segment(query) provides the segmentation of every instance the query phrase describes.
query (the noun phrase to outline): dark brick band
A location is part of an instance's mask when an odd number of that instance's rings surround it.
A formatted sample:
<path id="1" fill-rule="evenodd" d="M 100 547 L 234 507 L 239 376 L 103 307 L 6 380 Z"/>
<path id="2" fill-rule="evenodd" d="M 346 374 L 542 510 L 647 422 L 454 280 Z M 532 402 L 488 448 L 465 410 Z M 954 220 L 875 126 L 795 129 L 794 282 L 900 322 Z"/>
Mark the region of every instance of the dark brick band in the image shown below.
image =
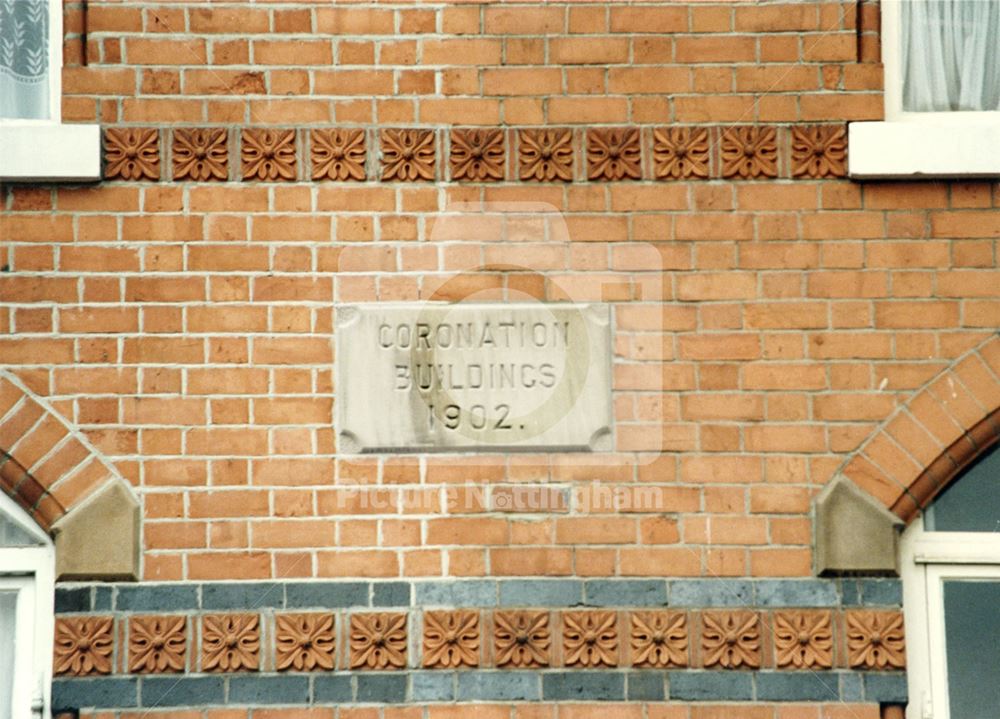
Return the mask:
<path id="1" fill-rule="evenodd" d="M 775 607 L 847 607 L 864 606 L 897 607 L 903 603 L 899 579 L 872 579 L 706 579 L 672 580 L 596 579 L 466 579 L 399 581 L 236 582 L 111 584 L 62 584 L 56 589 L 56 612 L 176 612 L 210 610 L 388 608 L 396 607 L 569 607 L 582 606 L 623 608 L 668 606 L 685 608 L 720 607 L 770 608 Z"/>
<path id="2" fill-rule="evenodd" d="M 54 680 L 53 707 L 88 707 L 108 709 L 275 705 L 291 706 L 354 703 L 386 704 L 412 702 L 489 701 L 531 702 L 544 701 L 729 701 L 906 703 L 906 682 L 904 673 L 827 672 L 639 671 L 634 670 L 526 671 L 473 670 L 452 672 L 411 671 L 394 673 L 341 672 L 312 675 L 151 676 L 125 678 L 107 677 Z"/>

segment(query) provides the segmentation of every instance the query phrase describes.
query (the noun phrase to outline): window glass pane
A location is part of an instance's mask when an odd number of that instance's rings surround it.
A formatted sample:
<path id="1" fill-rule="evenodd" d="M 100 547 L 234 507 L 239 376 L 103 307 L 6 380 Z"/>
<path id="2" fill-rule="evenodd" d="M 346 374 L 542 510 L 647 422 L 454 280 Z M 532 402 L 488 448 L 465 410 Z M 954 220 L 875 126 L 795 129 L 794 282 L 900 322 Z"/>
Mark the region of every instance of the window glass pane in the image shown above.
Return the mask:
<path id="1" fill-rule="evenodd" d="M 963 473 L 937 498 L 925 513 L 924 527 L 928 531 L 1000 532 L 1000 444 L 997 444 Z"/>
<path id="2" fill-rule="evenodd" d="M 49 34 L 48 0 L 0 0 L 0 118 L 17 119 L 46 119 L 50 117 L 49 58 Z"/>
<path id="3" fill-rule="evenodd" d="M 949 580 L 944 582 L 944 601 L 949 703 L 951 719 L 980 719 L 997 716 L 997 709 L 1000 705 L 1000 662 L 995 661 L 997 642 L 1000 635 L 1000 581 Z"/>
<path id="4" fill-rule="evenodd" d="M 13 674 L 14 676 L 16 613 L 17 591 L 0 591 L 0 716 L 7 716 L 7 708 L 12 707 Z"/>
<path id="5" fill-rule="evenodd" d="M 0 547 L 34 546 L 38 546 L 42 543 L 37 540 L 33 536 L 18 524 L 5 516 L 0 511 Z"/>
<path id="6" fill-rule="evenodd" d="M 1000 111 L 1000 0 L 904 0 L 901 5 L 901 23 L 900 34 L 903 110 L 916 112 L 935 111 Z"/>

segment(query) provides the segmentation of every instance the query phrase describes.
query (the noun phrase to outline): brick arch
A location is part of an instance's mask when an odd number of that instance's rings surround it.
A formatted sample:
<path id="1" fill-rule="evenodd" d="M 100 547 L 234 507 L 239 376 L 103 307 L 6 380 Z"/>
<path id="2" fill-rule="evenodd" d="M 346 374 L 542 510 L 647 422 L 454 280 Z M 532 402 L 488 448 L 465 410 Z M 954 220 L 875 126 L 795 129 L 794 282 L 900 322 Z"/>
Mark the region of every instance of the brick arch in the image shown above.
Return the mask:
<path id="1" fill-rule="evenodd" d="M 31 515 L 45 531 L 49 532 L 53 524 L 69 513 L 95 490 L 113 480 L 123 481 L 117 472 L 82 435 L 45 401 L 33 393 L 17 378 L 8 372 L 0 370 L 0 487 Z"/>
<path id="2" fill-rule="evenodd" d="M 879 427 L 876 431 L 842 466 L 839 472 L 907 523 L 914 518 L 963 468 L 1000 439 L 1000 334 L 995 334 L 962 356 L 933 378 Z"/>

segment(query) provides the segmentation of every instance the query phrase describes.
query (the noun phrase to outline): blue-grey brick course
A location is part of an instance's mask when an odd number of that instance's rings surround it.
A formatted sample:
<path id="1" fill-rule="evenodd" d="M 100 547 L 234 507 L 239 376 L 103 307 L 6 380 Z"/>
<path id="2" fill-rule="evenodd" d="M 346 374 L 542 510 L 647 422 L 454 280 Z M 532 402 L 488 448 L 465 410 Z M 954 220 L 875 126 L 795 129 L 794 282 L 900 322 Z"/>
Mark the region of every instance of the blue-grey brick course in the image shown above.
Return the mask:
<path id="1" fill-rule="evenodd" d="M 627 698 L 631 701 L 662 701 L 665 697 L 665 676 L 662 671 L 650 670 L 652 671 L 632 672 L 627 675 Z"/>
<path id="2" fill-rule="evenodd" d="M 201 607 L 206 610 L 251 610 L 267 608 L 284 608 L 284 587 L 278 583 L 255 583 L 206 583 L 202 585 L 202 596 Z"/>
<path id="3" fill-rule="evenodd" d="M 667 591 L 666 582 L 662 580 L 590 580 L 585 582 L 585 603 L 592 606 L 613 607 L 650 607 L 667 605 Z"/>
<path id="4" fill-rule="evenodd" d="M 833 607 L 839 605 L 839 593 L 835 580 L 760 580 L 755 583 L 755 605 L 762 607 Z"/>
<path id="5" fill-rule="evenodd" d="M 309 678 L 305 676 L 288 675 L 266 676 L 242 675 L 229 677 L 228 703 L 232 704 L 252 706 L 274 704 L 284 704 L 295 705 L 308 703 L 310 698 Z"/>
<path id="6" fill-rule="evenodd" d="M 376 582 L 373 584 L 372 603 L 373 607 L 409 607 L 411 603 L 411 584 L 403 582 Z"/>
<path id="7" fill-rule="evenodd" d="M 57 708 L 90 707 L 109 709 L 191 707 L 223 705 L 248 706 L 276 705 L 305 706 L 312 704 L 378 704 L 465 701 L 693 701 L 834 702 L 906 703 L 906 680 L 903 672 L 872 672 L 830 671 L 826 672 L 677 670 L 673 671 L 608 669 L 529 672 L 501 670 L 378 672 L 314 674 L 250 674 L 223 676 L 168 676 L 71 678 L 57 678 L 53 683 L 53 706 Z"/>
<path id="8" fill-rule="evenodd" d="M 842 579 L 840 582 L 840 593 L 842 606 L 856 606 L 861 604 L 860 584 L 858 580 L 852 579 Z"/>
<path id="9" fill-rule="evenodd" d="M 411 673 L 410 678 L 411 683 L 410 700 L 417 702 L 426 702 L 449 701 L 453 700 L 455 696 L 455 676 L 454 672 L 429 671 L 420 671 Z"/>
<path id="10" fill-rule="evenodd" d="M 405 674 L 393 674 L 359 673 L 356 677 L 357 686 L 356 701 L 360 703 L 399 703 L 406 701 L 407 683 L 407 678 Z"/>
<path id="11" fill-rule="evenodd" d="M 861 587 L 862 600 L 865 605 L 892 606 L 898 606 L 902 604 L 902 586 L 900 581 L 896 579 L 868 579 L 860 581 Z"/>
<path id="12" fill-rule="evenodd" d="M 180 707 L 222 704 L 225 700 L 224 677 L 180 677 L 164 676 L 162 677 L 143 677 L 140 688 L 141 704 L 145 708 L 168 707 Z"/>
<path id="13" fill-rule="evenodd" d="M 540 697 L 540 682 L 537 674 L 529 672 L 459 672 L 458 677 L 458 685 L 457 700 L 462 701 L 537 701 Z"/>
<path id="14" fill-rule="evenodd" d="M 294 582 L 285 586 L 286 608 L 332 608 L 365 607 L 369 606 L 370 583 L 362 582 Z"/>
<path id="15" fill-rule="evenodd" d="M 193 610 L 198 608 L 197 585 L 118 585 L 115 600 L 115 609 L 121 611 L 168 611 Z"/>
<path id="16" fill-rule="evenodd" d="M 134 678 L 121 678 L 99 677 L 100 678 L 56 679 L 52 681 L 52 706 L 55 710 L 84 707 L 105 708 L 132 708 L 137 706 L 137 689 L 138 681 Z"/>
<path id="17" fill-rule="evenodd" d="M 836 701 L 840 699 L 839 683 L 837 675 L 818 672 L 760 672 L 755 675 L 757 690 L 756 699 L 763 701 Z"/>
<path id="18" fill-rule="evenodd" d="M 95 589 L 93 600 L 93 609 L 96 611 L 108 611 L 112 609 L 113 605 L 113 588 L 110 586 L 102 586 L 98 585 Z"/>
<path id="19" fill-rule="evenodd" d="M 729 606 L 769 608 L 787 606 L 900 606 L 902 598 L 900 580 L 889 578 L 862 579 L 768 580 L 727 579 L 652 580 L 634 579 L 592 579 L 585 582 L 571 579 L 464 580 L 401 582 L 306 581 L 288 582 L 208 582 L 201 584 L 130 584 L 61 586 L 55 592 L 58 613 L 114 610 L 142 612 L 213 611 L 294 608 L 340 609 L 344 608 L 424 606 L 465 607 L 525 606 L 571 607 L 576 605 L 634 607 L 671 605 L 691 608 Z"/>
<path id="20" fill-rule="evenodd" d="M 471 607 L 475 606 L 490 607 L 496 605 L 496 582 L 492 580 L 464 580 L 445 582 L 421 582 L 415 583 L 415 605 L 423 606 Z"/>
<path id="21" fill-rule="evenodd" d="M 889 674 L 869 673 L 864 676 L 865 701 L 870 702 L 898 703 L 903 704 L 907 702 L 907 686 L 905 674 L 899 673 Z"/>
<path id="22" fill-rule="evenodd" d="M 625 674 L 618 672 L 600 672 L 577 671 L 573 672 L 560 672 L 543 674 L 543 699 L 547 701 L 554 700 L 565 700 L 620 701 L 625 699 Z"/>
<path id="23" fill-rule="evenodd" d="M 752 674 L 745 672 L 700 671 L 679 671 L 668 673 L 669 700 L 705 701 L 730 701 L 751 700 L 753 695 Z"/>
<path id="24" fill-rule="evenodd" d="M 350 703 L 353 698 L 353 692 L 351 676 L 347 674 L 317 674 L 312 677 L 313 683 L 313 697 L 315 703 Z"/>
<path id="25" fill-rule="evenodd" d="M 748 607 L 753 605 L 753 582 L 744 580 L 712 579 L 675 580 L 669 583 L 669 601 L 671 605 L 681 607 L 700 607 L 733 606 Z"/>
<path id="26" fill-rule="evenodd" d="M 91 611 L 92 605 L 92 589 L 89 585 L 82 587 L 57 587 L 55 593 L 55 613 L 80 612 L 86 612 Z"/>
<path id="27" fill-rule="evenodd" d="M 843 672 L 839 674 L 840 697 L 843 702 L 861 702 L 863 699 L 863 677 L 855 673 Z"/>
<path id="28" fill-rule="evenodd" d="M 504 580 L 499 583 L 499 602 L 501 606 L 553 607 L 569 607 L 581 604 L 583 600 L 583 582 L 575 580 Z"/>

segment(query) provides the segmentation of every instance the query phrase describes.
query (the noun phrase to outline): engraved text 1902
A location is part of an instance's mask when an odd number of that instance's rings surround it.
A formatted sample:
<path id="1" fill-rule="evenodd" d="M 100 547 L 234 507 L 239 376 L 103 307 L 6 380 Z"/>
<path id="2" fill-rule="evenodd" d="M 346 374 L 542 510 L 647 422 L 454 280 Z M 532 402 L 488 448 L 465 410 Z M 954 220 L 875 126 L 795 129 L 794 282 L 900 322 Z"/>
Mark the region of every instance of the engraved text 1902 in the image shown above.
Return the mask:
<path id="1" fill-rule="evenodd" d="M 611 449 L 610 314 L 606 304 L 462 304 L 411 305 L 371 304 L 340 307 L 337 311 L 337 418 L 341 452 L 392 452 L 534 450 L 544 449 L 598 451 Z"/>

